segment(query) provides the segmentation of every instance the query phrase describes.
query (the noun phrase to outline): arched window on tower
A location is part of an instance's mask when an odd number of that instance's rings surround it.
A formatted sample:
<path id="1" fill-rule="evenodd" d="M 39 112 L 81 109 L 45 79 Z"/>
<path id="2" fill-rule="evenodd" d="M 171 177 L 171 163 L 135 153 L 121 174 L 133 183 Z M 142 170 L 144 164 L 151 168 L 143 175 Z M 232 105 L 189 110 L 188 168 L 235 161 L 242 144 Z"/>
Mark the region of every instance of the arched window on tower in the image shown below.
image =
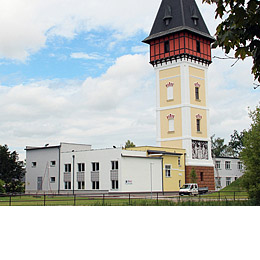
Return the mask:
<path id="1" fill-rule="evenodd" d="M 170 82 L 166 84 L 167 92 L 167 101 L 170 101 L 174 99 L 173 89 L 174 83 Z"/>
<path id="2" fill-rule="evenodd" d="M 201 123 L 202 117 L 199 113 L 197 116 L 196 114 L 196 126 L 197 132 L 201 132 Z"/>
<path id="3" fill-rule="evenodd" d="M 195 88 L 195 100 L 200 101 L 200 95 L 199 91 L 200 87 L 200 85 L 198 82 L 194 84 Z"/>
<path id="4" fill-rule="evenodd" d="M 174 120 L 175 116 L 171 114 L 170 113 L 167 117 L 168 121 L 168 128 L 169 126 L 168 131 L 170 132 L 174 132 L 175 131 L 174 124 Z"/>

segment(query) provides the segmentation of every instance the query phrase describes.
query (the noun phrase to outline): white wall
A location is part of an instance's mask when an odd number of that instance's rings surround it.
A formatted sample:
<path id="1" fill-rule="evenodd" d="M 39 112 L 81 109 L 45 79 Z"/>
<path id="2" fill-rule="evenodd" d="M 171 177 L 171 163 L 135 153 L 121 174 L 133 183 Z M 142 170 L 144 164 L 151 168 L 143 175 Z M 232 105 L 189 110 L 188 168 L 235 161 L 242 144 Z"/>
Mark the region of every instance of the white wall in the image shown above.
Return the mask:
<path id="1" fill-rule="evenodd" d="M 215 178 L 218 177 L 222 178 L 221 179 L 221 188 L 222 190 L 225 186 L 226 188 L 226 178 L 229 177 L 231 178 L 231 182 L 235 181 L 235 179 L 240 177 L 244 174 L 243 170 L 239 170 L 238 167 L 238 162 L 242 162 L 238 159 L 234 158 L 216 158 L 214 159 L 214 163 L 216 166 L 216 162 L 219 161 L 220 161 L 220 169 L 216 169 L 216 167 L 215 166 L 214 172 Z M 226 161 L 230 161 L 231 163 L 231 169 L 225 169 L 225 163 Z"/>
<path id="2" fill-rule="evenodd" d="M 37 178 L 42 177 L 43 179 L 42 192 L 54 191 L 58 191 L 59 165 L 59 148 L 55 147 L 55 148 L 50 147 L 48 148 L 28 150 L 26 152 L 26 173 L 25 178 L 26 192 L 33 192 L 33 193 L 37 192 Z M 51 161 L 56 161 L 55 167 L 51 167 L 50 164 Z M 55 176 L 55 183 L 50 183 L 50 178 Z M 32 162 L 36 162 L 36 167 L 32 167 Z"/>

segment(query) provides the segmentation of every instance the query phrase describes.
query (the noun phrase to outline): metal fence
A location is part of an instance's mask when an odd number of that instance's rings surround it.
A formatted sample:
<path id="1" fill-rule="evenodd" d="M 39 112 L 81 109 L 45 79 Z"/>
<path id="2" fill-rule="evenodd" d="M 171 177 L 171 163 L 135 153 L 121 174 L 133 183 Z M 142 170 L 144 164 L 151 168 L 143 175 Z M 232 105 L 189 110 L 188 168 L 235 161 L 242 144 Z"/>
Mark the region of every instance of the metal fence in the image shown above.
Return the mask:
<path id="1" fill-rule="evenodd" d="M 223 192 L 219 191 L 217 192 L 209 193 L 204 195 L 190 196 L 179 196 L 178 193 L 164 193 L 160 192 L 152 193 L 116 193 L 76 194 L 72 195 L 66 194 L 37 194 L 4 194 L 0 195 L 0 206 L 104 206 L 108 205 L 113 206 L 124 206 L 131 205 L 135 206 L 154 205 L 179 205 L 184 204 L 187 202 L 195 204 L 198 204 L 202 202 L 222 202 L 243 201 L 247 201 L 248 199 L 247 193 L 242 191 L 235 191 Z"/>

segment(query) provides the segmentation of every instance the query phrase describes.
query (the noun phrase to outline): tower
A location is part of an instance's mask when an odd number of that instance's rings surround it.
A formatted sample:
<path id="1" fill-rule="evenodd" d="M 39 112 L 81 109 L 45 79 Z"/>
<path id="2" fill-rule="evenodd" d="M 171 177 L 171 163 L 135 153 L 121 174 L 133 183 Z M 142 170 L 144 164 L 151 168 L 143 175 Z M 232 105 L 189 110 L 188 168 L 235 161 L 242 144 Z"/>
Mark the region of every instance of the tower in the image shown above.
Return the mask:
<path id="1" fill-rule="evenodd" d="M 154 66 L 156 75 L 156 97 L 157 145 L 165 147 L 173 147 L 186 149 L 186 182 L 190 182 L 190 171 L 194 168 L 197 174 L 197 181 L 201 187 L 208 186 L 210 190 L 215 190 L 214 177 L 214 169 L 210 151 L 211 147 L 209 132 L 208 86 L 207 74 L 208 68 L 211 63 L 211 43 L 215 40 L 211 36 L 202 17 L 195 0 L 162 0 L 159 10 L 150 34 L 143 42 L 150 44 L 150 63 Z"/>

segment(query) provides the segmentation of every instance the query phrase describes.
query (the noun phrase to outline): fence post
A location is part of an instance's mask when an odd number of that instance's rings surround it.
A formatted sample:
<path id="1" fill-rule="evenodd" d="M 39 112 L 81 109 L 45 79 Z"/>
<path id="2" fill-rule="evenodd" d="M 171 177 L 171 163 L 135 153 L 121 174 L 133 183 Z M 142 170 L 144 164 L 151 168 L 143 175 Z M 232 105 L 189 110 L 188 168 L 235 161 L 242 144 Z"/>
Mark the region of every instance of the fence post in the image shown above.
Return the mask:
<path id="1" fill-rule="evenodd" d="M 158 191 L 157 193 L 157 206 L 158 204 Z"/>
<path id="2" fill-rule="evenodd" d="M 10 195 L 9 200 L 9 206 L 11 206 L 11 203 L 12 195 Z"/>
<path id="3" fill-rule="evenodd" d="M 235 191 L 234 192 L 234 202 L 236 200 Z"/>
<path id="4" fill-rule="evenodd" d="M 76 194 L 74 194 L 74 206 L 76 206 Z"/>
<path id="5" fill-rule="evenodd" d="M 103 207 L 105 203 L 105 194 L 103 194 Z"/>
<path id="6" fill-rule="evenodd" d="M 129 192 L 129 205 L 131 205 L 131 194 Z"/>
<path id="7" fill-rule="evenodd" d="M 44 192 L 44 206 L 46 206 L 46 196 Z"/>

